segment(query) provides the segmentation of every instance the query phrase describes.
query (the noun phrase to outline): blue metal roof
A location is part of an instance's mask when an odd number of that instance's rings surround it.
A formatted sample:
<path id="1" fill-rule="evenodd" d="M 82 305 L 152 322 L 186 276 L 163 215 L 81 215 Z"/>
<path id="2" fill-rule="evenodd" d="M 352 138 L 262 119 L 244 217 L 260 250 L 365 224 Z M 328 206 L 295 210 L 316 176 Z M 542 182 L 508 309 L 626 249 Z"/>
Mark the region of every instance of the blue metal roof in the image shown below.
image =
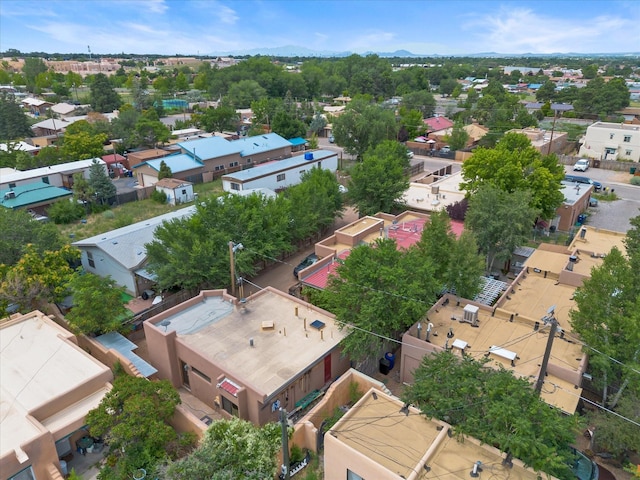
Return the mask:
<path id="1" fill-rule="evenodd" d="M 38 181 L 23 185 L 18 185 L 12 188 L 4 189 L 0 190 L 0 205 L 6 208 L 12 209 L 29 206 L 34 204 L 66 197 L 69 197 L 74 193 L 69 190 L 51 185 L 41 181 Z M 13 192 L 12 196 L 8 192 Z"/>
<path id="2" fill-rule="evenodd" d="M 108 349 L 114 349 L 132 362 L 132 363 L 145 378 L 157 373 L 158 370 L 132 351 L 139 347 L 118 332 L 110 332 L 96 337 L 96 340 Z"/>
<path id="3" fill-rule="evenodd" d="M 162 164 L 163 160 L 171 170 L 172 174 L 195 169 L 202 167 L 203 163 L 193 158 L 193 156 L 188 154 L 176 154 L 157 159 L 149 160 L 133 166 L 133 169 L 143 165 L 147 165 L 159 172 Z"/>
<path id="4" fill-rule="evenodd" d="M 271 134 L 266 134 L 243 138 L 232 142 L 240 147 L 240 153 L 242 157 L 245 157 L 273 150 L 287 147 L 291 147 L 291 142 L 287 140 L 275 133 L 269 133 Z"/>
<path id="5" fill-rule="evenodd" d="M 194 152 L 196 157 L 202 161 L 223 156 L 239 153 L 241 150 L 241 145 L 235 142 L 226 140 L 220 137 L 210 137 L 206 138 L 188 141 L 177 144 L 180 148 L 188 152 L 193 156 Z"/>
<path id="6" fill-rule="evenodd" d="M 297 146 L 304 145 L 307 143 L 307 140 L 301 137 L 297 137 L 295 138 L 289 139 L 289 141 L 293 146 Z"/>
<path id="7" fill-rule="evenodd" d="M 248 169 L 224 175 L 222 179 L 234 179 L 242 181 L 250 180 L 254 178 L 303 165 L 308 163 L 315 167 L 315 162 L 333 156 L 337 156 L 337 153 L 329 150 L 318 150 L 310 152 L 306 152 L 306 154 L 312 153 L 313 159 L 306 159 L 304 155 L 298 155 L 287 159 L 276 161 L 261 165 Z"/>

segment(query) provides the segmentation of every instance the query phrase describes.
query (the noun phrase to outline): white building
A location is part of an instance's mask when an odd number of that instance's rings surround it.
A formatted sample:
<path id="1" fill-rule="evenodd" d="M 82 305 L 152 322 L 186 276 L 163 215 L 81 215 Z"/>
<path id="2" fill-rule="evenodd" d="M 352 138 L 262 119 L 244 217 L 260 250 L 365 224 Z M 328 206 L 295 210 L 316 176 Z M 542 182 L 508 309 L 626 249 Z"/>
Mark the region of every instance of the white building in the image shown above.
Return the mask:
<path id="1" fill-rule="evenodd" d="M 56 187 L 69 188 L 73 185 L 73 174 L 81 172 L 88 180 L 90 168 L 94 161 L 100 164 L 104 170 L 105 175 L 108 175 L 108 170 L 105 162 L 99 158 L 94 158 L 44 167 L 23 171 L 18 171 L 8 174 L 3 174 L 0 180 L 0 189 L 11 188 L 40 181 Z"/>
<path id="2" fill-rule="evenodd" d="M 110 276 L 119 285 L 125 287 L 128 293 L 138 296 L 154 282 L 154 278 L 144 269 L 147 259 L 145 245 L 155 239 L 154 234 L 157 227 L 166 221 L 188 217 L 195 212 L 195 207 L 191 206 L 130 225 L 72 243 L 81 250 L 81 260 L 84 270 L 105 277 Z"/>
<path id="3" fill-rule="evenodd" d="M 611 123 L 607 122 L 596 122 L 587 128 L 586 135 L 582 138 L 579 155 L 591 158 L 603 160 L 619 160 L 623 159 L 638 162 L 640 161 L 640 125 Z"/>
<path id="4" fill-rule="evenodd" d="M 195 197 L 194 198 L 193 184 L 189 182 L 175 178 L 165 178 L 154 184 L 156 190 L 164 192 L 167 196 L 167 202 L 172 205 L 188 203 L 193 201 Z"/>
<path id="5" fill-rule="evenodd" d="M 253 168 L 222 176 L 223 189 L 228 192 L 239 191 L 249 189 L 265 188 L 277 191 L 300 183 L 304 173 L 315 167 L 327 169 L 335 173 L 338 166 L 338 154 L 328 150 L 317 150 L 287 159 L 266 163 Z"/>

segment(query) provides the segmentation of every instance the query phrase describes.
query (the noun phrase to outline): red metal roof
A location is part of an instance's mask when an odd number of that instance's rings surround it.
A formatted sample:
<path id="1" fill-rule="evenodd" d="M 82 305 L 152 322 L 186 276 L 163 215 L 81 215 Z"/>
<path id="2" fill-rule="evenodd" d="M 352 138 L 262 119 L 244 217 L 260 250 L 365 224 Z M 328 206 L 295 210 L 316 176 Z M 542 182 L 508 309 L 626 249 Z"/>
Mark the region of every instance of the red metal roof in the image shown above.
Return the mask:
<path id="1" fill-rule="evenodd" d="M 229 393 L 235 397 L 237 397 L 237 394 L 240 389 L 240 386 L 239 386 L 230 380 L 226 378 L 216 386 L 221 389 L 224 390 Z"/>
<path id="2" fill-rule="evenodd" d="M 435 132 L 453 127 L 453 122 L 447 118 L 441 116 L 439 117 L 432 117 L 424 120 L 424 123 L 429 127 L 429 131 Z"/>
<path id="3" fill-rule="evenodd" d="M 302 279 L 303 283 L 316 288 L 321 289 L 327 288 L 326 287 L 329 277 L 335 273 L 337 268 L 341 263 L 337 261 L 333 261 L 325 267 L 322 267 Z M 342 260 L 346 259 L 351 252 L 351 250 L 344 250 L 338 254 L 338 259 Z"/>

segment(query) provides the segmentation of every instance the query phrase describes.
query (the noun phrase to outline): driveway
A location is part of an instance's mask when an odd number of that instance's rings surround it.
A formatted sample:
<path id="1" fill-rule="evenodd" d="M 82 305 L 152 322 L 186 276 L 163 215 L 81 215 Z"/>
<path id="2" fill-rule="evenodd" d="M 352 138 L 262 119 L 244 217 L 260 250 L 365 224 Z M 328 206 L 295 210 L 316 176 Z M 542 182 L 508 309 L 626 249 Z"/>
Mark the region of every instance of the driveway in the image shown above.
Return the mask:
<path id="1" fill-rule="evenodd" d="M 249 279 L 245 287 L 244 295 L 248 296 L 261 288 L 271 286 L 288 294 L 289 288 L 298 283 L 293 274 L 293 269 L 308 255 L 314 251 L 313 245 L 299 251 L 293 255 L 268 267 L 258 275 Z M 358 219 L 358 214 L 352 207 L 348 207 L 344 210 L 342 219 L 337 219 L 334 225 L 334 230 L 340 228 L 353 222 Z"/>
<path id="2" fill-rule="evenodd" d="M 587 220 L 587 225 L 594 227 L 625 233 L 631 228 L 630 219 L 640 215 L 640 187 L 629 184 L 631 176 L 628 172 L 623 172 L 593 168 L 589 168 L 586 173 L 576 172 L 576 174 L 587 176 L 602 183 L 605 189 L 614 191 L 619 199 L 614 201 L 599 201 L 598 206 L 589 208 L 589 216 Z M 566 166 L 565 169 L 568 174 L 573 174 L 572 166 Z"/>

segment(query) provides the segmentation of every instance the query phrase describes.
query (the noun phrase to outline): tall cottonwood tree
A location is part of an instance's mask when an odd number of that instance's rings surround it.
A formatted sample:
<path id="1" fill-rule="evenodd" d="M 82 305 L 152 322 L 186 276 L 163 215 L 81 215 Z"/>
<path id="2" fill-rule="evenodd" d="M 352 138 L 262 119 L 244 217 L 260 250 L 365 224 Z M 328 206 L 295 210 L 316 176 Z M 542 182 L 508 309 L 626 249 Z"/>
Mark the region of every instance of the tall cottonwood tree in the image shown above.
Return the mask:
<path id="1" fill-rule="evenodd" d="M 469 199 L 469 206 L 465 219 L 465 224 L 475 233 L 479 249 L 486 257 L 486 271 L 491 271 L 496 260 L 505 261 L 510 258 L 515 248 L 525 243 L 534 224 L 535 216 L 535 210 L 530 206 L 531 200 L 531 194 L 527 191 L 521 191 L 517 190 L 509 193 L 492 185 L 484 185 Z"/>
<path id="2" fill-rule="evenodd" d="M 385 345 L 384 337 L 397 339 L 412 325 L 422 317 L 434 302 L 440 286 L 434 277 L 434 268 L 430 262 L 419 255 L 415 248 L 407 251 L 399 250 L 394 240 L 381 238 L 376 240 L 372 246 L 364 245 L 355 247 L 341 265 L 337 267 L 336 275 L 330 277 L 326 290 L 321 293 L 319 300 L 323 307 L 334 313 L 341 328 L 345 329 L 350 333 L 342 342 L 346 353 L 358 361 L 364 361 L 378 354 Z"/>
<path id="3" fill-rule="evenodd" d="M 562 203 L 564 199 L 561 182 L 564 177 L 564 167 L 559 164 L 555 155 L 543 155 L 532 146 L 530 141 L 525 135 L 514 133 L 507 133 L 494 148 L 478 148 L 470 158 L 463 163 L 462 170 L 462 176 L 464 180 L 460 187 L 472 196 L 482 185 L 491 185 L 511 194 L 517 190 L 528 190 L 532 193 L 528 204 L 535 209 L 537 215 L 546 220 L 554 217 L 556 210 Z"/>
<path id="4" fill-rule="evenodd" d="M 381 212 L 393 213 L 405 207 L 402 198 L 403 194 L 409 186 L 409 177 L 406 171 L 409 165 L 406 147 L 395 141 L 389 140 L 381 143 L 368 151 L 364 156 L 362 162 L 355 165 L 352 169 L 349 184 L 349 198 L 355 205 L 360 215 L 371 215 Z"/>

